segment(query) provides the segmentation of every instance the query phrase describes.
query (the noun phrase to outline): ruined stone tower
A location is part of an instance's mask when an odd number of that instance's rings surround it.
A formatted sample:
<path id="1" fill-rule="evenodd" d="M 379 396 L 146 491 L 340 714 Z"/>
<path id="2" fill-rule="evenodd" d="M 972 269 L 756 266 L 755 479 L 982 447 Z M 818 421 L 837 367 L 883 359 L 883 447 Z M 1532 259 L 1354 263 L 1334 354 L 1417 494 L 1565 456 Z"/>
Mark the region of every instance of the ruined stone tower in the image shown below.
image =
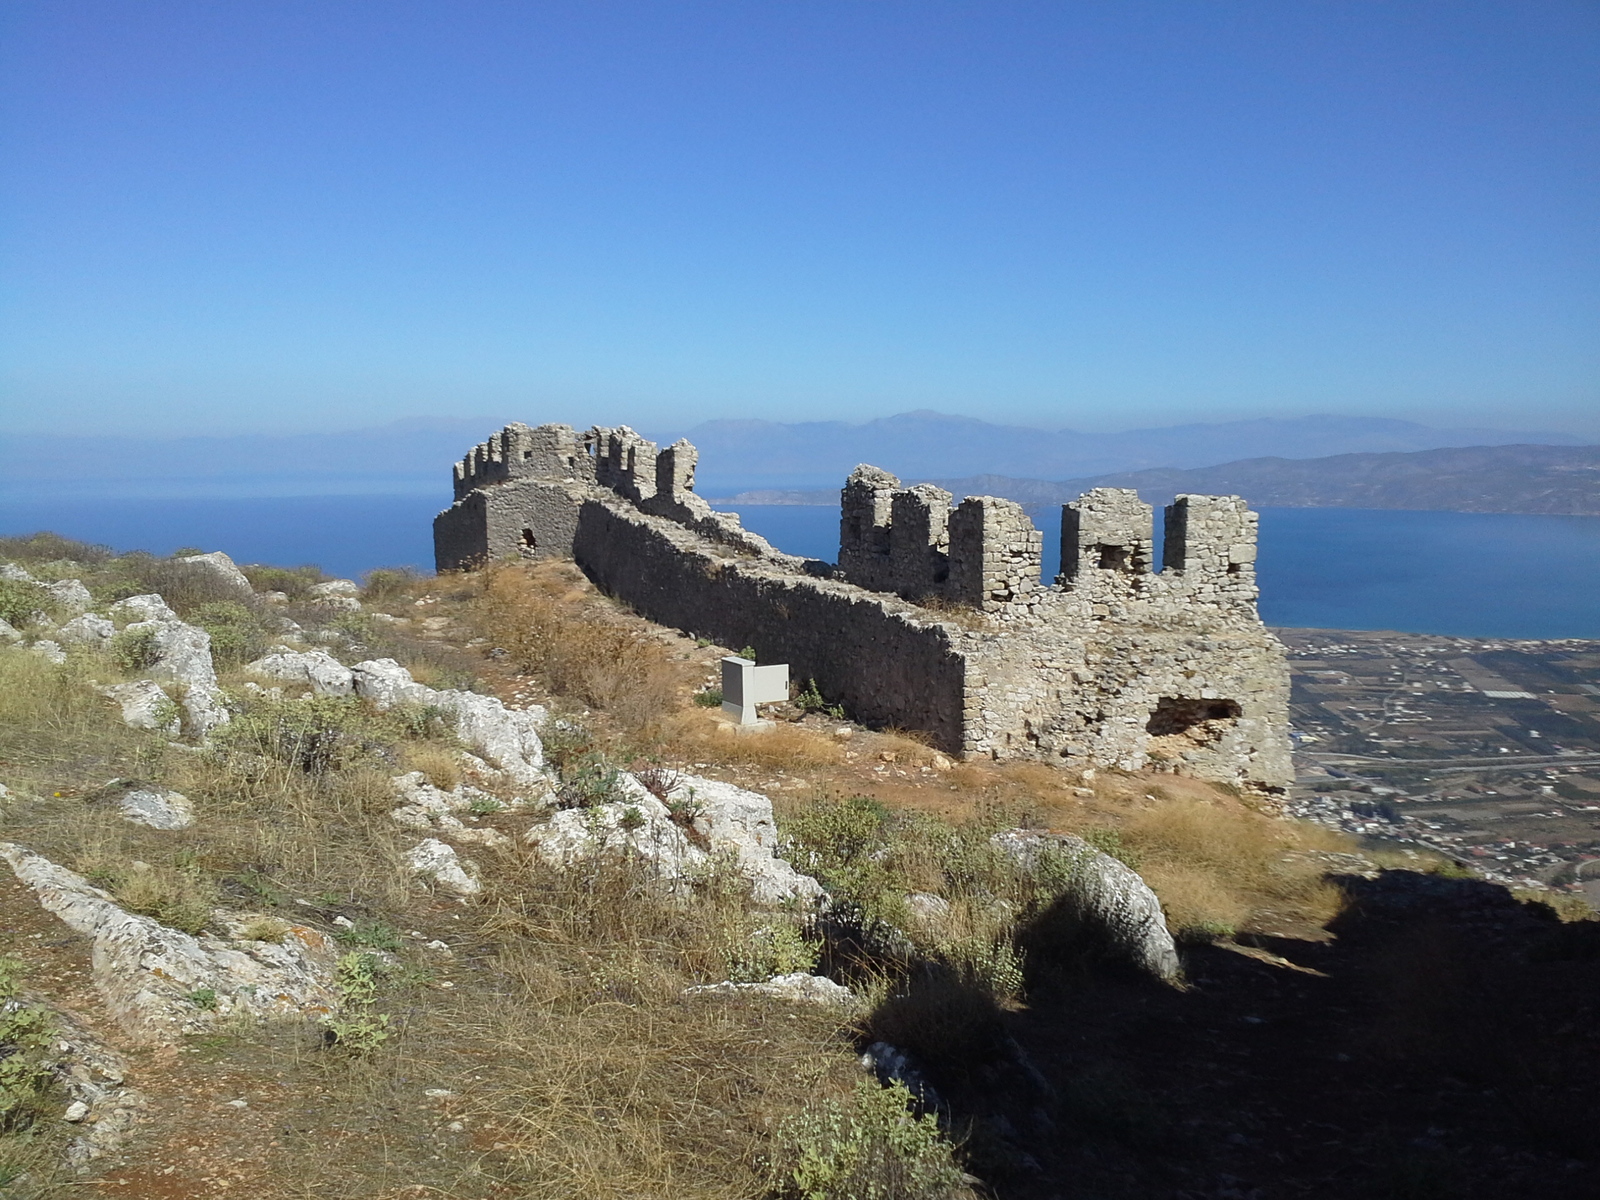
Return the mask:
<path id="1" fill-rule="evenodd" d="M 888 472 L 862 465 L 843 486 L 838 565 L 783 554 L 693 493 L 697 451 L 685 440 L 663 449 L 627 429 L 510 425 L 473 449 L 455 468 L 455 503 L 434 520 L 437 568 L 462 569 L 506 557 L 571 556 L 596 584 L 651 619 L 789 663 L 794 680 L 814 679 L 821 693 L 864 722 L 927 731 L 944 749 L 964 755 L 1136 769 L 1152 764 L 1216 781 L 1274 790 L 1290 782 L 1287 658 L 1255 610 L 1256 517 L 1238 497 L 1179 496 L 1167 509 L 1162 571 L 1154 572 L 1153 513 L 1130 489 L 1095 489 L 1063 509 L 1061 572 L 1052 586 L 1041 582 L 1042 536 L 1018 504 L 992 497 L 955 498 L 931 484 L 905 488 Z"/>

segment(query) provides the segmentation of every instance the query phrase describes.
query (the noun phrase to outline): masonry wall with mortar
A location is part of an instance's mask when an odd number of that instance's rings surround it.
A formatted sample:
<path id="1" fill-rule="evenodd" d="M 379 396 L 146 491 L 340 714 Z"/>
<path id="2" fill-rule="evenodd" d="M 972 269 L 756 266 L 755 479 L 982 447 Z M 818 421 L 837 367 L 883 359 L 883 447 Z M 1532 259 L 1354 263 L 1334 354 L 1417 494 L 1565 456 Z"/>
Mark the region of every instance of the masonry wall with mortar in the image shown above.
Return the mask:
<path id="1" fill-rule="evenodd" d="M 865 722 L 927 731 L 941 747 L 956 753 L 1135 769 L 1153 764 L 1223 782 L 1277 789 L 1289 783 L 1287 658 L 1283 647 L 1258 620 L 1254 571 L 1256 517 L 1238 497 L 1181 496 L 1168 508 L 1164 570 L 1153 573 L 1152 510 L 1130 490 L 1096 489 L 1064 509 L 1062 575 L 1048 588 L 1039 581 L 1042 537 L 1018 504 L 990 497 L 968 497 L 952 508 L 949 494 L 927 485 L 904 489 L 893 475 L 865 465 L 853 472 L 842 493 L 839 565 L 786 556 L 693 493 L 696 451 L 686 440 L 662 450 L 631 429 L 510 426 L 474 449 L 457 469 L 457 501 L 434 522 L 439 569 L 457 569 L 506 556 L 570 555 L 597 585 L 651 619 L 737 646 L 753 645 L 762 661 L 788 661 L 797 684 L 814 678 L 822 694 Z"/>

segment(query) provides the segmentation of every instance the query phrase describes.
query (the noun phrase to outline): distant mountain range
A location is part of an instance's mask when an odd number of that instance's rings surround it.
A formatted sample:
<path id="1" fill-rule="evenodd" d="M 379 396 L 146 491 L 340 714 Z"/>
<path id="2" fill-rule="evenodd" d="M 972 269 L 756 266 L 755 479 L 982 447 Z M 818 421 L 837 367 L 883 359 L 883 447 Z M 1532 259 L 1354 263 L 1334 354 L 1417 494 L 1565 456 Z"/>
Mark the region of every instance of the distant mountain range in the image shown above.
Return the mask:
<path id="1" fill-rule="evenodd" d="M 1136 488 L 1146 502 L 1162 506 L 1179 493 L 1240 494 L 1256 507 L 1339 507 L 1545 514 L 1600 515 L 1600 446 L 1503 445 L 1437 449 L 1406 453 L 1353 453 L 1306 459 L 1259 457 L 1194 469 L 1156 469 L 1116 473 L 1058 481 L 1018 478 L 992 474 L 929 480 L 957 495 L 996 495 L 1030 505 L 1065 504 L 1093 487 Z M 838 488 L 747 491 L 728 500 L 732 504 L 838 504 Z"/>
<path id="2" fill-rule="evenodd" d="M 714 421 L 686 431 L 701 451 L 698 489 L 707 496 L 775 490 L 837 489 L 856 464 L 868 461 L 910 479 L 967 480 L 986 475 L 1004 481 L 983 486 L 990 493 L 1075 486 L 1076 482 L 1132 472 L 1190 470 L 1257 459 L 1326 461 L 1326 457 L 1526 443 L 1571 447 L 1582 440 L 1559 433 L 1473 429 L 1437 429 L 1402 420 L 1330 416 L 1224 422 L 1110 433 L 1043 431 L 930 412 L 914 412 L 854 425 L 838 422 Z M 102 436 L 0 435 L 0 498 L 184 496 L 247 496 L 399 493 L 449 495 L 449 465 L 505 422 L 482 416 L 407 420 L 375 428 L 324 434 L 212 436 L 156 439 Z M 532 425 L 546 418 L 535 409 L 517 415 Z M 1263 504 L 1258 488 L 1250 483 L 1238 489 Z M 679 435 L 645 430 L 664 443 Z M 1140 487 L 1167 487 L 1165 476 Z M 1067 479 L 1074 484 L 1027 482 Z"/>
<path id="3" fill-rule="evenodd" d="M 1584 439 L 1554 433 L 1467 428 L 1437 429 L 1402 420 L 1328 415 L 1197 424 L 1109 433 L 1037 430 L 924 411 L 908 413 L 855 425 L 838 422 L 713 421 L 683 433 L 700 449 L 700 492 L 722 495 L 753 489 L 838 487 L 857 463 L 868 462 L 906 478 L 937 479 L 991 474 L 1014 478 L 1057 480 L 1157 468 L 1188 469 L 1266 456 L 1301 459 L 1353 453 L 1405 452 L 1451 447 L 1517 444 L 1576 445 Z"/>

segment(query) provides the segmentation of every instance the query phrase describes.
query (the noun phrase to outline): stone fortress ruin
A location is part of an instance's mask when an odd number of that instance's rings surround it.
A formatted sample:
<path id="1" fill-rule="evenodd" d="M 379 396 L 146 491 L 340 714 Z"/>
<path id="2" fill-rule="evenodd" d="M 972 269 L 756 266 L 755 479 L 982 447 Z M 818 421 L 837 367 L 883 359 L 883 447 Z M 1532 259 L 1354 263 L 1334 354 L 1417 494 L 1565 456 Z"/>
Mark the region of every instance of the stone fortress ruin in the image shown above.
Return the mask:
<path id="1" fill-rule="evenodd" d="M 512 423 L 475 448 L 455 467 L 454 503 L 434 520 L 436 564 L 444 572 L 508 557 L 570 556 L 598 587 L 651 620 L 731 646 L 753 646 L 762 662 L 787 662 L 795 681 L 814 680 L 821 694 L 864 723 L 926 732 L 943 749 L 967 757 L 1040 760 L 1076 768 L 1154 766 L 1258 790 L 1280 790 L 1292 780 L 1288 738 L 1289 674 L 1285 649 L 1258 618 L 1254 572 L 1257 517 L 1239 497 L 1180 496 L 1166 510 L 1163 570 L 1154 573 L 1153 511 L 1130 489 L 1096 489 L 1063 508 L 1061 573 L 1052 587 L 1040 582 L 1043 537 L 1019 504 L 990 496 L 955 498 L 932 484 L 903 488 L 893 474 L 858 466 L 843 487 L 838 565 L 784 554 L 693 492 L 697 450 L 685 439 L 663 449 L 630 430 Z"/>

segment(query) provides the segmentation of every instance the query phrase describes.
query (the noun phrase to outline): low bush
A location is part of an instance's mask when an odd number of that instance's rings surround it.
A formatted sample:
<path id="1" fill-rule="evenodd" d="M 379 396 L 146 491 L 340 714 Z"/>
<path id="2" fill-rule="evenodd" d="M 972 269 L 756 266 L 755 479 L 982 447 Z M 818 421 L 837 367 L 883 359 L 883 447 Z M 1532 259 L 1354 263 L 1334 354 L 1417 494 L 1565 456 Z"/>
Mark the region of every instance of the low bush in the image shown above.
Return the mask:
<path id="1" fill-rule="evenodd" d="M 137 674 L 155 665 L 159 657 L 157 642 L 158 632 L 153 626 L 143 626 L 121 630 L 115 634 L 109 643 L 108 652 L 112 662 L 119 670 L 129 674 Z"/>
<path id="2" fill-rule="evenodd" d="M 50 594 L 42 585 L 24 580 L 0 579 L 0 619 L 16 627 L 22 627 L 33 621 L 38 614 L 42 613 L 48 616 L 53 608 Z"/>
<path id="3" fill-rule="evenodd" d="M 241 566 L 241 570 L 249 580 L 253 588 L 259 592 L 282 591 L 292 602 L 306 598 L 311 588 L 327 579 L 319 567 L 312 565 L 290 568 L 252 564 Z"/>
<path id="4" fill-rule="evenodd" d="M 197 605 L 188 617 L 189 622 L 203 629 L 210 635 L 213 658 L 217 669 L 226 671 L 262 656 L 272 644 L 272 632 L 263 614 L 252 607 L 235 601 L 215 601 Z"/>
<path id="5" fill-rule="evenodd" d="M 898 1082 L 882 1088 L 872 1080 L 862 1080 L 847 1101 L 826 1101 L 788 1118 L 779 1128 L 770 1169 L 771 1194 L 778 1200 L 955 1200 L 973 1195 L 934 1116 L 912 1114 L 910 1092 Z"/>
<path id="6" fill-rule="evenodd" d="M 54 1077 L 49 1056 L 54 1030 L 47 1013 L 38 1006 L 24 1003 L 17 998 L 25 964 L 13 956 L 0 956 L 0 1134 L 28 1127 L 39 1114 L 45 1095 Z"/>
<path id="7" fill-rule="evenodd" d="M 113 557 L 114 552 L 110 546 L 82 542 L 49 532 L 39 532 L 24 536 L 0 537 L 0 559 L 32 563 L 40 563 L 63 560 L 88 564 L 103 562 Z"/>

